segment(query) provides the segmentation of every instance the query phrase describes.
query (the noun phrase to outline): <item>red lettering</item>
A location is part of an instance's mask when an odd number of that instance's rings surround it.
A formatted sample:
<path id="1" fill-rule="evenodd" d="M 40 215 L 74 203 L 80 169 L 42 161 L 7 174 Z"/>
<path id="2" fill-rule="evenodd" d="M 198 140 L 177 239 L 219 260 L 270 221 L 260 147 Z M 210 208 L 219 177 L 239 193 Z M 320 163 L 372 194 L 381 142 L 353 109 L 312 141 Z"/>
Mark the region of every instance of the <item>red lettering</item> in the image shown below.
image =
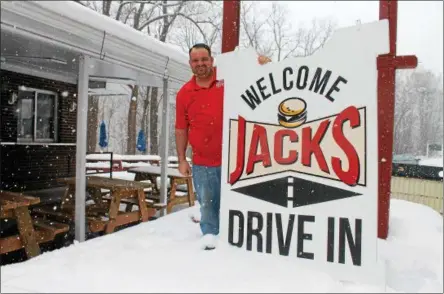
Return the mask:
<path id="1" fill-rule="evenodd" d="M 285 129 L 281 129 L 275 133 L 274 140 L 274 158 L 277 163 L 283 165 L 287 165 L 292 164 L 296 162 L 298 157 L 298 154 L 296 150 L 290 150 L 288 156 L 286 157 L 283 156 L 283 150 L 284 145 L 283 143 L 284 137 L 289 137 L 289 141 L 292 142 L 296 142 L 298 141 L 298 137 L 296 132 L 291 130 Z"/>
<path id="2" fill-rule="evenodd" d="M 302 158 L 301 163 L 305 166 L 311 167 L 311 158 L 312 154 L 314 154 L 317 162 L 321 170 L 329 174 L 329 170 L 322 150 L 320 146 L 321 142 L 325 135 L 327 130 L 330 123 L 330 120 L 324 120 L 319 126 L 315 134 L 312 139 L 312 131 L 311 127 L 306 127 L 302 129 Z"/>
<path id="3" fill-rule="evenodd" d="M 339 147 L 343 150 L 347 157 L 349 165 L 348 171 L 344 171 L 342 167 L 342 161 L 337 157 L 332 157 L 331 161 L 333 170 L 341 181 L 350 186 L 354 186 L 358 183 L 360 174 L 360 162 L 359 157 L 355 148 L 350 142 L 344 135 L 343 129 L 345 121 L 349 121 L 351 128 L 355 128 L 360 126 L 360 114 L 357 108 L 352 105 L 344 110 L 335 118 L 332 133 L 334 139 Z"/>
<path id="4" fill-rule="evenodd" d="M 237 145 L 237 155 L 236 168 L 230 175 L 229 180 L 229 182 L 232 186 L 241 177 L 244 166 L 245 141 L 246 123 L 245 119 L 239 115 L 238 120 L 238 124 Z"/>
<path id="5" fill-rule="evenodd" d="M 263 166 L 267 167 L 271 166 L 271 162 L 270 153 L 268 145 L 267 134 L 265 128 L 262 126 L 255 124 L 254 127 L 250 147 L 246 171 L 247 174 L 251 174 L 254 169 L 254 165 L 259 162 L 262 162 Z M 257 153 L 258 144 L 260 145 L 261 153 Z"/>

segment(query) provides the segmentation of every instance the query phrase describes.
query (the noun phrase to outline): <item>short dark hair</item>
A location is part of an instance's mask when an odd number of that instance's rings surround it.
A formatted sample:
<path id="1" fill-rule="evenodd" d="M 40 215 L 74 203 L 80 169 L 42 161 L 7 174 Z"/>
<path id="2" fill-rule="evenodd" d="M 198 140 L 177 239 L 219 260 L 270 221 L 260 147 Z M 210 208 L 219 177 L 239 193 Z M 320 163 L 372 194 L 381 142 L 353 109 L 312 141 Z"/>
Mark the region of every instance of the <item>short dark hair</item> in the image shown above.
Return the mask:
<path id="1" fill-rule="evenodd" d="M 210 57 L 211 55 L 211 50 L 209 46 L 203 43 L 198 43 L 194 45 L 189 49 L 189 54 L 191 53 L 192 49 L 197 48 L 202 48 L 207 50 L 209 54 Z"/>

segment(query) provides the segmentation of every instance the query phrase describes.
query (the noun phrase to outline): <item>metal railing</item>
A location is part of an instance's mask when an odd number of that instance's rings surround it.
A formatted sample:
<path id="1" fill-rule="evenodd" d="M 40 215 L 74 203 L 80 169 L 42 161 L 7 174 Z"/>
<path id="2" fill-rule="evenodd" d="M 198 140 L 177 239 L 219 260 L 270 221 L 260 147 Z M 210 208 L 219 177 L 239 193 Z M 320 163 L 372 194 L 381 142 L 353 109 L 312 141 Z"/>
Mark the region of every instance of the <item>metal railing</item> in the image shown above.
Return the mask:
<path id="1" fill-rule="evenodd" d="M 95 154 L 110 154 L 110 159 L 90 160 L 92 159 L 87 160 L 87 162 L 96 162 L 105 161 L 109 161 L 110 165 L 109 168 L 110 178 L 112 178 L 113 168 L 114 163 L 113 156 L 113 152 L 87 152 L 86 155 Z M 108 173 L 108 170 L 103 168 L 97 168 L 95 173 Z M 88 168 L 86 168 L 86 173 L 88 170 Z"/>

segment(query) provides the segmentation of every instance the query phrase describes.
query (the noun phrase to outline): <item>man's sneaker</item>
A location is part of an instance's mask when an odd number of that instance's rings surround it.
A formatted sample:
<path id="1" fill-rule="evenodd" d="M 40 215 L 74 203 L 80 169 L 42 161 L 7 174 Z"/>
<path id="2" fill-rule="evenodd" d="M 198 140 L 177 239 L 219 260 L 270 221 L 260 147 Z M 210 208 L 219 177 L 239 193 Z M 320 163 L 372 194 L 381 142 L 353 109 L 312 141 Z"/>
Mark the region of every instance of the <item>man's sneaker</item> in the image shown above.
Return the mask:
<path id="1" fill-rule="evenodd" d="M 212 234 L 207 234 L 203 236 L 201 240 L 201 245 L 202 249 L 207 250 L 212 250 L 216 248 L 217 242 L 217 236 Z"/>

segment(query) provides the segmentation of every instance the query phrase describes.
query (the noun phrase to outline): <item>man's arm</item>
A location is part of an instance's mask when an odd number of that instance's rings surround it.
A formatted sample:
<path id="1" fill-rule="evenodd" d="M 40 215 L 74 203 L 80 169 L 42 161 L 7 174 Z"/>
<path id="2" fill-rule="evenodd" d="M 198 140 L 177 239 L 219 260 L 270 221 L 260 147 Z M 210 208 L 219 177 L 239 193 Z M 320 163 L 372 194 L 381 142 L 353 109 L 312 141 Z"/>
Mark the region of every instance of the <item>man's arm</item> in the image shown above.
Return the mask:
<path id="1" fill-rule="evenodd" d="M 177 95 L 176 100 L 176 117 L 175 130 L 176 148 L 177 154 L 179 161 L 186 160 L 186 152 L 188 141 L 188 120 L 186 107 L 184 101 L 184 93 L 182 89 Z"/>
<path id="2" fill-rule="evenodd" d="M 175 128 L 176 148 L 179 161 L 186 160 L 186 152 L 188 140 L 188 129 L 179 129 Z"/>

